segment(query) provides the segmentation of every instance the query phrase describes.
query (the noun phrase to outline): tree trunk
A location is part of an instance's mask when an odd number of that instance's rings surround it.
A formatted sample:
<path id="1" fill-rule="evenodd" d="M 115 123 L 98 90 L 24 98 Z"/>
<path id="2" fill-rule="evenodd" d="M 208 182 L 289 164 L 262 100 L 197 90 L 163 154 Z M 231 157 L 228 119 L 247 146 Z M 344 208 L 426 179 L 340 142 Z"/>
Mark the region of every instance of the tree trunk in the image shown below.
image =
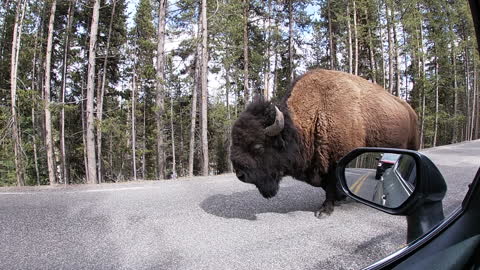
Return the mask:
<path id="1" fill-rule="evenodd" d="M 193 176 L 195 149 L 195 139 L 196 121 L 198 96 L 197 94 L 200 89 L 200 80 L 201 58 L 201 52 L 202 54 L 201 43 L 198 41 L 201 35 L 201 31 L 202 27 L 201 28 L 202 20 L 200 15 L 199 17 L 199 25 L 198 30 L 196 35 L 197 37 L 196 60 L 194 74 L 194 86 L 192 90 L 191 109 L 191 119 L 190 132 L 189 153 L 188 176 L 191 177 Z"/>
<path id="2" fill-rule="evenodd" d="M 32 103 L 31 111 L 32 131 L 32 142 L 34 154 L 34 159 L 36 178 L 36 182 L 39 187 L 40 184 L 40 174 L 38 162 L 37 145 L 37 137 L 36 116 L 35 118 L 36 112 L 36 108 L 37 104 L 36 99 L 37 90 L 36 86 L 37 76 L 37 50 L 39 42 L 38 43 L 38 38 L 41 26 L 40 22 L 38 22 L 35 28 L 36 29 L 34 41 L 34 47 L 32 63 L 32 74 L 31 87 L 32 91 L 31 95 Z"/>
<path id="3" fill-rule="evenodd" d="M 379 29 L 380 35 L 380 40 L 381 42 L 380 49 L 382 76 L 382 85 L 385 89 L 386 85 L 386 76 L 385 63 L 384 50 L 383 43 L 384 37 L 383 32 L 382 21 L 381 19 L 379 23 L 380 25 Z M 381 2 L 380 5 L 377 6 L 377 10 L 380 17 L 381 15 Z"/>
<path id="4" fill-rule="evenodd" d="M 278 57 L 277 46 L 275 46 L 274 55 L 274 71 L 272 95 L 272 97 L 276 97 L 277 96 L 278 88 Z"/>
<path id="5" fill-rule="evenodd" d="M 330 69 L 333 70 L 335 69 L 334 61 L 335 55 L 333 43 L 332 20 L 331 22 L 331 4 L 330 0 L 327 0 L 327 9 L 328 29 L 329 43 L 330 57 L 329 66 L 330 64 Z"/>
<path id="6" fill-rule="evenodd" d="M 146 99 L 145 97 L 143 104 L 143 118 L 142 122 L 143 126 L 142 143 L 142 147 L 143 151 L 141 152 L 142 154 L 141 162 L 142 165 L 141 170 L 142 176 L 142 180 L 146 180 L 147 179 L 146 172 L 146 151 L 145 151 L 147 143 L 147 137 L 146 132 L 147 134 L 146 123 L 147 108 L 146 105 Z M 140 89 L 144 89 L 144 95 L 146 96 L 145 86 L 141 83 L 140 84 Z"/>
<path id="7" fill-rule="evenodd" d="M 388 56 L 389 62 L 389 91 L 392 95 L 394 86 L 393 81 L 394 73 L 393 68 L 394 70 L 393 50 L 393 46 L 394 46 L 392 38 L 393 33 L 393 26 L 392 28 L 393 22 L 392 8 L 391 6 L 390 8 L 388 4 L 386 4 L 387 27 L 388 33 L 388 50 L 389 58 Z"/>
<path id="8" fill-rule="evenodd" d="M 370 62 L 371 78 L 373 83 L 376 83 L 376 79 L 375 60 L 375 53 L 372 38 L 372 32 L 370 26 L 366 26 L 369 28 L 367 30 L 368 34 L 369 54 L 370 58 Z M 368 12 L 366 7 L 364 11 L 365 13 L 365 17 L 367 21 L 369 21 Z"/>
<path id="9" fill-rule="evenodd" d="M 438 58 L 439 57 L 435 56 L 435 113 L 434 128 L 433 143 L 432 147 L 436 147 L 437 143 L 438 123 L 439 103 L 439 73 L 438 68 L 439 70 Z M 437 55 L 437 51 L 435 49 L 435 55 Z"/>
<path id="10" fill-rule="evenodd" d="M 227 165 L 228 171 L 229 173 L 233 172 L 233 167 L 232 163 L 230 159 L 231 153 L 231 142 L 232 144 L 231 135 L 231 114 L 230 109 L 229 94 L 231 90 L 230 89 L 230 66 L 227 66 L 225 70 L 225 74 L 226 88 L 225 93 L 226 99 L 227 115 L 227 119 L 229 124 L 226 128 L 226 132 L 225 132 L 227 139 Z M 268 98 L 267 96 L 266 99 Z"/>
<path id="11" fill-rule="evenodd" d="M 355 55 L 354 74 L 357 75 L 358 75 L 359 57 L 358 41 L 359 41 L 358 37 L 357 22 L 357 17 L 356 0 L 353 0 L 353 13 L 354 31 L 354 35 L 355 51 Z"/>
<path id="12" fill-rule="evenodd" d="M 201 77 L 201 86 L 202 90 L 201 99 L 201 132 L 202 154 L 202 175 L 208 176 L 209 168 L 208 141 L 207 133 L 208 125 L 207 107 L 208 105 L 208 88 L 207 80 L 208 76 L 208 54 L 207 45 L 208 31 L 207 24 L 208 26 L 207 17 L 207 0 L 202 0 L 202 11 L 201 15 L 202 19 L 202 54 Z"/>
<path id="13" fill-rule="evenodd" d="M 174 100 L 173 98 L 174 92 L 173 88 L 172 90 L 170 102 L 170 120 L 171 136 L 172 146 L 171 144 L 172 150 L 172 172 L 171 177 L 172 179 L 176 179 L 177 177 L 176 160 L 175 141 L 175 137 L 174 122 L 173 118 L 174 114 L 173 108 Z"/>
<path id="14" fill-rule="evenodd" d="M 81 95 L 82 99 L 81 100 L 81 110 L 82 130 L 82 141 L 84 146 L 83 149 L 84 158 L 85 170 L 85 179 L 86 183 L 90 183 L 89 175 L 87 170 L 88 168 L 88 161 L 86 143 L 86 120 L 85 107 L 86 107 L 84 103 L 85 99 L 85 91 L 84 93 L 85 86 L 84 82 L 82 79 L 81 86 Z"/>
<path id="15" fill-rule="evenodd" d="M 475 94 L 476 92 L 476 106 L 477 110 L 476 113 L 475 134 L 476 134 L 474 138 L 472 139 L 479 139 L 480 137 L 480 85 L 478 81 L 479 75 L 477 70 L 477 73 L 476 78 L 477 78 Z"/>
<path id="16" fill-rule="evenodd" d="M 289 0 L 288 4 L 289 20 L 289 79 L 290 83 L 293 82 L 295 76 L 294 57 L 294 34 L 293 27 L 295 22 L 293 16 L 293 12 L 292 1 L 294 0 Z"/>
<path id="17" fill-rule="evenodd" d="M 400 59 L 398 44 L 397 34 L 397 30 L 395 20 L 395 13 L 393 7 L 392 8 L 392 22 L 393 38 L 393 42 L 395 58 L 395 73 L 396 77 L 395 82 L 396 82 L 395 91 L 397 97 L 401 96 L 400 95 L 400 81 L 401 83 L 400 76 Z"/>
<path id="18" fill-rule="evenodd" d="M 60 114 L 60 143 L 61 165 L 61 177 L 66 185 L 69 181 L 69 174 L 67 169 L 68 167 L 66 155 L 67 155 L 65 145 L 65 103 L 66 83 L 67 77 L 68 59 L 68 55 L 70 47 L 70 37 L 71 29 L 73 21 L 73 11 L 75 7 L 77 0 L 69 1 L 68 13 L 67 11 L 68 16 L 66 30 L 64 38 L 64 51 L 62 73 L 62 85 L 60 95 L 61 105 L 62 103 Z"/>
<path id="19" fill-rule="evenodd" d="M 420 137 L 420 149 L 423 149 L 424 147 L 424 133 L 425 125 L 425 114 L 426 110 L 425 109 L 426 101 L 426 97 L 425 88 L 422 88 L 422 101 L 421 118 Z"/>
<path id="20" fill-rule="evenodd" d="M 163 130 L 164 126 L 163 122 L 164 108 L 164 96 L 165 88 L 164 90 L 165 76 L 165 32 L 166 18 L 167 0 L 159 0 L 158 17 L 159 15 L 158 22 L 157 44 L 156 77 L 156 115 L 155 113 L 156 120 L 157 136 L 156 140 L 157 152 L 157 179 L 165 179 L 165 164 L 164 137 Z"/>
<path id="21" fill-rule="evenodd" d="M 467 47 L 466 46 L 464 51 L 465 57 L 465 83 L 466 81 L 465 90 L 465 96 L 466 106 L 465 117 L 466 121 L 465 126 L 465 140 L 470 140 L 469 134 L 470 126 L 470 113 L 471 109 L 470 98 L 470 83 L 471 85 L 470 78 L 470 74 L 469 76 L 470 69 L 469 60 L 470 62 L 469 52 Z"/>
<path id="22" fill-rule="evenodd" d="M 352 39 L 352 35 L 350 13 L 350 2 L 351 1 L 347 0 L 347 4 L 346 8 L 347 16 L 346 14 L 347 21 L 348 41 L 348 71 L 351 75 L 353 71 L 353 54 Z"/>
<path id="23" fill-rule="evenodd" d="M 456 47 L 455 42 L 452 41 L 451 46 L 452 46 L 452 50 L 451 54 L 453 66 L 453 72 L 454 86 L 453 84 L 454 90 L 454 109 L 453 114 L 454 112 L 453 134 L 451 143 L 456 143 L 458 139 L 457 140 L 458 134 L 458 85 L 457 78 L 456 57 Z"/>
<path id="24" fill-rule="evenodd" d="M 10 76 L 11 96 L 12 129 L 14 150 L 16 174 L 17 186 L 25 186 L 25 181 L 24 177 L 25 173 L 21 152 L 21 148 L 20 129 L 19 120 L 17 114 L 16 102 L 17 96 L 16 92 L 17 90 L 17 82 L 18 60 L 19 51 L 21 39 L 23 19 L 24 16 L 26 3 L 25 4 L 22 0 L 18 0 L 17 3 L 15 15 L 15 19 L 13 33 L 11 57 L 11 72 Z"/>
<path id="25" fill-rule="evenodd" d="M 97 138 L 96 136 L 97 144 L 97 153 L 98 165 L 97 172 L 98 182 L 101 183 L 103 182 L 103 169 L 102 138 L 102 131 L 103 111 L 103 107 L 105 90 L 106 80 L 107 66 L 108 62 L 110 45 L 112 29 L 115 12 L 116 4 L 117 0 L 113 0 L 112 7 L 112 11 L 110 19 L 108 32 L 107 37 L 107 41 L 104 53 L 104 57 L 102 73 L 101 84 L 100 91 L 97 92 L 97 124 Z"/>
<path id="26" fill-rule="evenodd" d="M 265 66 L 264 75 L 264 91 L 263 95 L 265 100 L 269 99 L 270 77 L 270 72 L 271 72 L 270 68 L 271 48 L 271 25 L 270 27 L 271 22 L 272 2 L 271 0 L 268 0 L 268 11 L 267 18 L 264 29 L 265 33 L 266 49 L 266 58 L 267 58 Z M 228 99 L 227 101 L 227 108 L 228 106 Z M 227 99 L 228 97 L 228 92 L 227 94 Z M 228 85 L 227 88 L 229 87 Z"/>
<path id="27" fill-rule="evenodd" d="M 87 83 L 86 112 L 86 147 L 88 166 L 85 171 L 89 174 L 89 183 L 97 183 L 97 173 L 95 145 L 94 122 L 94 102 L 95 80 L 95 74 L 96 48 L 98 29 L 99 12 L 100 4 L 100 0 L 94 0 L 93 12 L 90 31 L 89 44 L 88 71 Z"/>
<path id="28" fill-rule="evenodd" d="M 421 19 L 419 23 L 420 25 L 420 58 L 421 66 L 420 73 L 422 84 L 422 103 L 421 108 L 422 106 L 421 115 L 421 120 L 420 141 L 420 148 L 424 148 L 424 137 L 425 131 L 424 133 L 425 123 L 425 116 L 426 108 L 425 110 L 426 102 L 425 84 L 426 78 L 426 65 L 424 48 L 423 39 L 424 35 L 423 34 L 423 25 Z"/>
<path id="29" fill-rule="evenodd" d="M 135 127 L 136 121 L 135 115 L 136 107 L 136 89 L 137 85 L 136 80 L 136 70 L 134 69 L 133 73 L 132 84 L 131 103 L 132 101 L 131 110 L 131 125 L 132 147 L 132 162 L 133 178 L 135 182 L 137 179 L 136 156 L 136 125 Z"/>
<path id="30" fill-rule="evenodd" d="M 244 7 L 244 12 L 243 16 L 244 20 L 243 31 L 243 45 L 244 67 L 244 106 L 246 107 L 248 103 L 250 98 L 249 87 L 249 74 L 248 76 L 249 69 L 248 71 L 249 66 L 248 49 L 248 28 L 249 6 L 249 0 L 245 0 L 243 1 Z M 203 0 L 202 2 L 202 15 L 203 13 Z M 206 20 L 202 24 L 206 24 Z"/>
<path id="31" fill-rule="evenodd" d="M 50 185 L 53 185 L 57 183 L 56 178 L 56 167 L 55 163 L 54 154 L 52 132 L 51 114 L 50 107 L 50 98 L 51 94 L 50 87 L 51 59 L 53 40 L 54 23 L 56 6 L 56 0 L 51 1 L 50 17 L 49 18 L 47 44 L 46 51 L 45 66 L 44 71 L 45 69 L 44 90 L 44 102 L 45 124 L 45 141 L 47 156 L 47 161 L 49 180 Z"/>
<path id="32" fill-rule="evenodd" d="M 473 141 L 474 137 L 475 122 L 476 114 L 475 116 L 477 101 L 476 92 L 478 80 L 477 75 L 476 64 L 474 60 L 473 62 L 473 78 L 472 97 L 472 104 L 471 115 L 470 134 L 469 136 L 471 141 L 472 139 Z"/>
<path id="33" fill-rule="evenodd" d="M 405 48 L 404 51 L 404 67 L 405 91 L 405 101 L 407 101 L 407 103 L 410 99 L 411 91 L 409 87 L 408 72 L 408 59 L 407 52 L 408 54 L 407 43 L 407 34 L 405 28 L 405 27 L 402 28 L 403 32 L 402 34 L 403 38 L 403 47 Z M 411 53 L 411 59 L 412 57 L 411 64 L 413 66 L 415 65 L 413 53 Z"/>

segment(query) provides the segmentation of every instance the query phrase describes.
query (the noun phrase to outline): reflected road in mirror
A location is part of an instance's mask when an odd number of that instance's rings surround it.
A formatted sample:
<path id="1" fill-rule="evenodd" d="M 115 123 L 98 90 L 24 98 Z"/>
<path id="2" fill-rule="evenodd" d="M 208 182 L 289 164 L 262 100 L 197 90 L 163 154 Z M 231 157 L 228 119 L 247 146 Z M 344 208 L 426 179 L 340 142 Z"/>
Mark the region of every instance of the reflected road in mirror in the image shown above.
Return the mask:
<path id="1" fill-rule="evenodd" d="M 359 156 L 350 162 L 345 170 L 345 177 L 349 190 L 355 195 L 361 198 L 382 206 L 390 208 L 396 208 L 403 204 L 409 197 L 412 193 L 415 187 L 416 173 L 416 166 L 415 161 L 410 155 L 402 155 L 390 153 L 366 152 Z"/>

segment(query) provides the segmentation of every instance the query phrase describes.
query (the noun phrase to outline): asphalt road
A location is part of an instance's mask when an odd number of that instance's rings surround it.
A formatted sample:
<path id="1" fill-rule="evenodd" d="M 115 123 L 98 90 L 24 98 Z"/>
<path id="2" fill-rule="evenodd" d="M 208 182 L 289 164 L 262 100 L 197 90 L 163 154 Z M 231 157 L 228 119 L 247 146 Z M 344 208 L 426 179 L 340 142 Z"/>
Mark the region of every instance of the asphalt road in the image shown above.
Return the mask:
<path id="1" fill-rule="evenodd" d="M 375 169 L 355 168 L 350 168 L 345 170 L 346 181 L 349 188 L 354 194 L 362 198 L 372 201 L 374 201 L 374 194 L 377 186 L 380 180 L 375 179 Z"/>
<path id="2" fill-rule="evenodd" d="M 200 177 L 175 181 L 159 181 L 118 184 L 89 185 L 49 188 L 0 188 L 0 269 L 359 269 L 389 254 L 405 244 L 406 221 L 404 217 L 391 216 L 354 202 L 345 203 L 336 207 L 332 215 L 317 220 L 312 212 L 319 207 L 324 198 L 324 191 L 290 179 L 283 180 L 279 195 L 269 200 L 263 199 L 254 186 L 239 182 L 232 174 L 213 177 Z M 445 213 L 449 213 L 459 206 L 467 190 L 467 186 L 480 166 L 480 140 L 423 151 L 437 164 L 447 180 L 449 189 L 445 202 Z"/>

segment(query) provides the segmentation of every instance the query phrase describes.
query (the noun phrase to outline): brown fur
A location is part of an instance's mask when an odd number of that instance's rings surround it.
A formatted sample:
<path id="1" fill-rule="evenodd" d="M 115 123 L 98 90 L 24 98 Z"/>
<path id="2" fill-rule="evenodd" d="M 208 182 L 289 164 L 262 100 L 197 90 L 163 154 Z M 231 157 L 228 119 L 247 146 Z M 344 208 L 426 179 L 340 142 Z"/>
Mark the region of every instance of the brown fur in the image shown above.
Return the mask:
<path id="1" fill-rule="evenodd" d="M 309 72 L 300 77 L 294 85 L 285 100 L 292 120 L 300 135 L 304 151 L 304 158 L 313 162 L 309 167 L 313 166 L 319 169 L 321 174 L 326 174 L 329 167 L 347 153 L 358 147 L 367 146 L 401 148 L 417 150 L 419 146 L 417 135 L 417 116 L 411 107 L 404 101 L 392 95 L 380 86 L 357 76 L 342 72 L 318 69 Z"/>

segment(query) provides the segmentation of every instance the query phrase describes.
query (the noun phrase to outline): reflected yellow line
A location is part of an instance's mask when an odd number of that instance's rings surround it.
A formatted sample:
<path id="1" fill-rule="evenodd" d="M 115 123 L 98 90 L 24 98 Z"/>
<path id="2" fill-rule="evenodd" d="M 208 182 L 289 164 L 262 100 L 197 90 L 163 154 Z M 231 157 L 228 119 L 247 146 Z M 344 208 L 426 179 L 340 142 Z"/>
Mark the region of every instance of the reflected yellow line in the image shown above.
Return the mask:
<path id="1" fill-rule="evenodd" d="M 351 191 L 356 195 L 361 188 L 363 184 L 368 177 L 369 174 L 365 174 L 356 181 L 350 188 Z"/>

